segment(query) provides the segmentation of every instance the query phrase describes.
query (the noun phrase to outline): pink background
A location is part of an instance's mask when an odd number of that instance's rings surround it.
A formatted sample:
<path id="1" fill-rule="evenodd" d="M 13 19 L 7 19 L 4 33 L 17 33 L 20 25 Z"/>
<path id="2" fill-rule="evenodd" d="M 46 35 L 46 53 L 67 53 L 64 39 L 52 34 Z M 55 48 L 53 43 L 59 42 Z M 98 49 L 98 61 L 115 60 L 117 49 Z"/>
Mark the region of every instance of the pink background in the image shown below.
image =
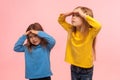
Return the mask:
<path id="1" fill-rule="evenodd" d="M 120 31 L 120 26 L 119 22 L 120 16 L 120 0 L 0 0 L 0 32 L 1 36 L 0 41 L 0 80 L 25 80 L 24 75 L 24 68 L 25 70 L 24 63 L 24 54 L 22 53 L 18 53 L 13 51 L 13 48 L 14 44 L 17 40 L 25 31 L 29 24 L 36 22 L 38 22 L 44 27 L 45 31 L 51 35 L 55 38 L 57 43 L 51 53 L 51 65 L 53 73 L 52 80 L 70 80 L 70 65 L 64 61 L 66 38 L 67 34 L 62 27 L 58 24 L 57 19 L 60 13 L 72 11 L 75 7 L 80 6 L 86 6 L 92 9 L 94 13 L 95 18 L 102 24 L 102 29 L 99 34 L 97 38 L 97 42 L 96 46 L 97 50 L 97 60 L 95 63 L 94 75 L 94 79 L 92 80 L 120 80 L 120 35 L 119 37 Z"/>

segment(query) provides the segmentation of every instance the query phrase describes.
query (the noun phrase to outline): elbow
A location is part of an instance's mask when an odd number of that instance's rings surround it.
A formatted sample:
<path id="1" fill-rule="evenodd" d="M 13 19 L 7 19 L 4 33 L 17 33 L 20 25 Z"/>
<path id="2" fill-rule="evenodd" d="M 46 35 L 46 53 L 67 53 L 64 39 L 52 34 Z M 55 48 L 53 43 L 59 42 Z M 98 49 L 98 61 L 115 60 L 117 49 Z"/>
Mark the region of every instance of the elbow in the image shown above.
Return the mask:
<path id="1" fill-rule="evenodd" d="M 14 46 L 13 50 L 16 52 L 17 52 L 17 50 Z"/>
<path id="2" fill-rule="evenodd" d="M 101 26 L 102 26 L 99 22 L 96 26 L 97 29 L 100 30 L 101 30 Z"/>
<path id="3" fill-rule="evenodd" d="M 62 21 L 59 17 L 58 19 L 58 22 L 59 24 L 63 22 Z"/>
<path id="4" fill-rule="evenodd" d="M 58 18 L 58 23 L 60 23 L 60 24 L 65 21 L 65 15 L 64 14 L 60 14 L 60 16 Z"/>
<path id="5" fill-rule="evenodd" d="M 13 49 L 15 52 L 19 52 L 19 48 L 15 46 Z"/>
<path id="6" fill-rule="evenodd" d="M 53 47 L 56 43 L 56 40 L 54 38 L 52 43 Z"/>
<path id="7" fill-rule="evenodd" d="M 56 42 L 57 41 L 53 40 L 51 45 L 53 46 L 51 47 L 54 47 L 56 43 Z"/>
<path id="8" fill-rule="evenodd" d="M 101 30 L 102 26 L 100 23 L 98 26 L 98 30 Z"/>

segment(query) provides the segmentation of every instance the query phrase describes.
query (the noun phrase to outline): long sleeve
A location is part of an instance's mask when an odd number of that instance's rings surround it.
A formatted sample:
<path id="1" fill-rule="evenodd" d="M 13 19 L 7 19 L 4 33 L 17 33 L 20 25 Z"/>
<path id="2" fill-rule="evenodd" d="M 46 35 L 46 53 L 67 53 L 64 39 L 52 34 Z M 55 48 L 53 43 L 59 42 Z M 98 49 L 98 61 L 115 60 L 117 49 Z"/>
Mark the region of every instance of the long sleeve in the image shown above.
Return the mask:
<path id="1" fill-rule="evenodd" d="M 24 35 L 22 36 L 21 36 L 15 44 L 14 49 L 14 51 L 19 52 L 24 52 L 25 50 L 24 46 L 25 48 L 24 44 L 23 46 L 25 39 L 26 41 L 26 36 Z"/>
<path id="2" fill-rule="evenodd" d="M 94 35 L 92 36 L 96 36 L 98 32 L 99 32 L 101 28 L 101 24 L 96 20 L 93 18 L 89 16 L 86 16 L 86 19 L 87 21 L 91 26 L 92 27 L 90 31 L 91 33 L 92 34 Z"/>
<path id="3" fill-rule="evenodd" d="M 62 14 L 61 13 L 58 19 L 59 24 L 67 31 L 73 26 L 65 21 L 65 16 Z"/>
<path id="4" fill-rule="evenodd" d="M 40 37 L 45 39 L 46 41 L 47 39 L 48 45 L 46 45 L 50 48 L 49 49 L 53 48 L 53 46 L 54 46 L 56 41 L 55 40 L 53 37 L 42 31 L 40 31 L 38 32 L 38 36 L 40 36 Z"/>

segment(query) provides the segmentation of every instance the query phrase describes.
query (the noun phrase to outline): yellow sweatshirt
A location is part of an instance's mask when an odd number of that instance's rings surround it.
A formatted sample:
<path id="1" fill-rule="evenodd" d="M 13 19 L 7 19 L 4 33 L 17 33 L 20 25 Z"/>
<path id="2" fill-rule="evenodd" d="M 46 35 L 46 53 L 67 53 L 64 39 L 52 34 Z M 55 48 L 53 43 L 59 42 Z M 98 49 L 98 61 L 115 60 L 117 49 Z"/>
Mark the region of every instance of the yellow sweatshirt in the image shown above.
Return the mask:
<path id="1" fill-rule="evenodd" d="M 89 29 L 89 32 L 85 39 L 83 41 L 82 38 L 83 38 L 82 34 L 79 34 L 81 33 L 77 31 L 76 33 L 75 33 L 71 31 L 72 25 L 66 22 L 65 19 L 64 15 L 62 14 L 61 13 L 58 19 L 59 24 L 68 32 L 67 41 L 66 50 L 65 61 L 73 65 L 75 65 L 79 67 L 88 68 L 92 67 L 93 65 L 93 59 L 92 48 L 92 44 L 94 39 L 100 30 L 101 29 L 101 25 L 93 18 L 89 16 L 86 16 L 87 23 L 88 22 L 92 27 L 93 28 Z"/>

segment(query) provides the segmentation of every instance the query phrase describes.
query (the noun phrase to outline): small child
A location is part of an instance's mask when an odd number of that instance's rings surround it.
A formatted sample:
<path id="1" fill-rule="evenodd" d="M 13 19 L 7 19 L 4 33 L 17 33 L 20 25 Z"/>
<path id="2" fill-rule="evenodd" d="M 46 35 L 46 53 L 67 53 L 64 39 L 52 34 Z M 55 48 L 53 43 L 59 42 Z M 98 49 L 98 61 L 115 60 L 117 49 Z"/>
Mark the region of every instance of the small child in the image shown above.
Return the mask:
<path id="1" fill-rule="evenodd" d="M 19 38 L 14 47 L 14 51 L 19 52 L 24 52 L 25 54 L 25 77 L 30 80 L 51 80 L 51 77 L 50 77 L 52 74 L 50 64 L 50 52 L 53 47 L 54 47 L 55 43 L 55 39 L 51 36 L 44 32 L 42 27 L 39 23 L 36 23 L 32 24 L 27 28 L 26 33 Z M 24 46 L 24 43 L 27 38 L 27 42 Z"/>
<path id="2" fill-rule="evenodd" d="M 59 18 L 58 19 L 59 24 L 66 30 L 68 34 L 67 41 L 66 50 L 65 61 L 71 64 L 71 75 L 72 80 L 92 80 L 93 70 L 93 60 L 95 57 L 95 39 L 97 35 L 101 28 L 101 26 L 93 17 L 93 15 L 92 10 L 86 7 L 79 6 L 75 8 L 72 12 L 64 13 L 60 14 Z M 71 20 L 71 24 L 67 22 L 66 21 L 65 19 L 69 16 L 72 16 Z"/>

